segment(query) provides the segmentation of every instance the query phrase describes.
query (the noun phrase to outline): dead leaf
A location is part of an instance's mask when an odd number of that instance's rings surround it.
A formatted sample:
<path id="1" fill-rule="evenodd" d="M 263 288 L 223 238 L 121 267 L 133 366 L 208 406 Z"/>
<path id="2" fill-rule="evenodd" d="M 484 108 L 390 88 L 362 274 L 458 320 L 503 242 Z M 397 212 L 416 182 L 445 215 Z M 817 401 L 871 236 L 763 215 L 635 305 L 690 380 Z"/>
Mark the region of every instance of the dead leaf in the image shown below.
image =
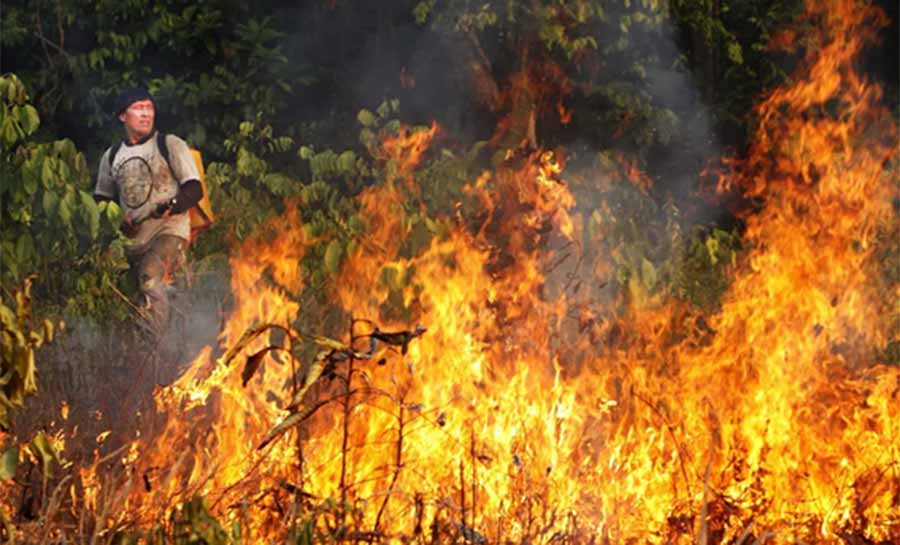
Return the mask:
<path id="1" fill-rule="evenodd" d="M 418 324 L 413 331 L 385 332 L 376 329 L 370 336 L 389 345 L 401 347 L 401 354 L 405 355 L 408 349 L 408 345 L 410 341 L 426 332 L 428 329 Z"/>
<path id="2" fill-rule="evenodd" d="M 328 337 L 313 335 L 308 338 L 317 344 L 329 348 L 333 350 L 344 352 L 352 352 L 351 348 L 343 343 L 334 339 Z"/>
<path id="3" fill-rule="evenodd" d="M 305 376 L 302 384 L 292 398 L 286 409 L 289 410 L 293 410 L 302 403 L 303 398 L 313 384 L 319 379 L 323 372 L 323 370 L 326 366 L 323 361 L 317 358 L 315 362 L 311 364 Z"/>
<path id="4" fill-rule="evenodd" d="M 229 349 L 226 352 L 219 361 L 220 362 L 225 365 L 229 365 L 239 352 L 243 350 L 246 346 L 262 333 L 271 327 L 274 327 L 273 324 L 264 323 L 253 327 L 253 328 L 246 330 L 237 342 Z"/>
<path id="5" fill-rule="evenodd" d="M 293 413 L 288 416 L 280 423 L 273 428 L 257 448 L 259 450 L 263 449 L 269 444 L 292 428 L 298 425 L 308 418 L 320 408 L 331 401 L 331 399 L 326 399 L 304 408 L 302 411 Z"/>
<path id="6" fill-rule="evenodd" d="M 252 377 L 261 365 L 267 353 L 277 347 L 273 346 L 269 346 L 247 357 L 247 359 L 242 374 L 242 386 L 245 388 Z"/>

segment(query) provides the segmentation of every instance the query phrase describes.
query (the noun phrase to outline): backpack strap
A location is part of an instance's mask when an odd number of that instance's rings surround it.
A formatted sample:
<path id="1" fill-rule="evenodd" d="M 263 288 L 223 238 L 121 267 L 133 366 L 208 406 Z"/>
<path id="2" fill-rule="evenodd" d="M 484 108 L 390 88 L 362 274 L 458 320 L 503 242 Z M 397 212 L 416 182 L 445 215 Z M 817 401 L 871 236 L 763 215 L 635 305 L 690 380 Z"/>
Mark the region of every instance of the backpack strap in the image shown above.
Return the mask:
<path id="1" fill-rule="evenodd" d="M 170 155 L 168 150 L 166 134 L 162 132 L 158 131 L 157 134 L 157 146 L 169 169 L 171 171 Z"/>
<path id="2" fill-rule="evenodd" d="M 111 146 L 108 160 L 108 164 L 110 169 L 112 169 L 113 164 L 115 157 L 119 150 L 122 145 L 122 141 L 120 141 L 112 147 Z"/>
<path id="3" fill-rule="evenodd" d="M 157 130 L 156 140 L 158 148 L 171 172 L 170 156 L 167 144 L 166 134 Z M 110 152 L 108 160 L 109 167 L 111 168 L 117 153 L 124 142 L 121 141 L 110 148 Z"/>

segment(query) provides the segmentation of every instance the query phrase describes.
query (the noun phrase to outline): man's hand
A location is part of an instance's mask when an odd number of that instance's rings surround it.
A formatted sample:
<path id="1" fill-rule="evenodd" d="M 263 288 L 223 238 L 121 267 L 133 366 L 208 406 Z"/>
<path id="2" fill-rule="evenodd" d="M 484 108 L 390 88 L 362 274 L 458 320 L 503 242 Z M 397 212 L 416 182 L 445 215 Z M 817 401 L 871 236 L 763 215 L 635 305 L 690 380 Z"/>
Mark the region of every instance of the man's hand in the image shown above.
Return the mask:
<path id="1" fill-rule="evenodd" d="M 173 204 L 173 200 L 158 204 L 156 208 L 149 216 L 155 219 L 160 219 L 168 217 L 171 213 L 172 208 Z"/>
<path id="2" fill-rule="evenodd" d="M 138 230 L 138 223 L 134 221 L 132 216 L 126 215 L 121 225 L 121 230 L 127 237 L 131 238 L 135 236 Z"/>

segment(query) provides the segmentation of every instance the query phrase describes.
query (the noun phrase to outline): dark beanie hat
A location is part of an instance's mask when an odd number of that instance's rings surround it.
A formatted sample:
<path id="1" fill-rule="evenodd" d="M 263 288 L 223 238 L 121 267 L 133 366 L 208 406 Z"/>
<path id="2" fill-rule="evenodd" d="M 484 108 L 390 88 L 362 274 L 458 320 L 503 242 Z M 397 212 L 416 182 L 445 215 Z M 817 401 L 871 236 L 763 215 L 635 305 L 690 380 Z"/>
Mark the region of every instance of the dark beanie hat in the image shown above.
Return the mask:
<path id="1" fill-rule="evenodd" d="M 143 100 L 149 100 L 153 102 L 155 107 L 155 100 L 146 88 L 140 87 L 124 90 L 117 98 L 115 104 L 115 115 L 117 116 L 123 113 L 129 106 L 135 102 Z"/>

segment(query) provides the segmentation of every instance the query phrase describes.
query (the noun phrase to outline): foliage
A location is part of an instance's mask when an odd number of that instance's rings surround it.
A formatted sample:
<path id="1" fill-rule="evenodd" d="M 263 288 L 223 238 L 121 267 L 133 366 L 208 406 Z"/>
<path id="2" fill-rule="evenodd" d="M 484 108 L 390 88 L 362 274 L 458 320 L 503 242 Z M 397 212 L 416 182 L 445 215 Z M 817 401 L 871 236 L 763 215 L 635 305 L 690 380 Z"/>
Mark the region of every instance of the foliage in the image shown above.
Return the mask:
<path id="1" fill-rule="evenodd" d="M 210 233 L 200 237 L 201 255 L 221 251 L 221 242 L 230 235 L 242 240 L 263 221 L 274 213 L 283 211 L 283 201 L 287 198 L 295 197 L 299 188 L 298 182 L 289 175 L 277 169 L 278 163 L 283 163 L 293 145 L 293 139 L 287 136 L 275 136 L 273 126 L 261 121 L 261 116 L 257 116 L 256 121 L 245 121 L 239 124 L 238 129 L 224 140 L 224 146 L 228 153 L 229 161 L 210 163 L 207 169 L 207 185 L 213 208 L 217 215 L 217 222 Z"/>
<path id="2" fill-rule="evenodd" d="M 32 281 L 29 277 L 25 282 L 23 288 L 14 292 L 15 308 L 8 307 L 0 296 L 0 321 L 2 321 L 2 368 L 0 368 L 0 429 L 9 430 L 11 411 L 22 407 L 25 397 L 37 393 L 37 372 L 35 356 L 37 350 L 45 344 L 53 341 L 56 328 L 51 321 L 45 319 L 37 329 L 33 328 L 31 313 L 31 291 Z"/>
<path id="3" fill-rule="evenodd" d="M 238 545 L 246 543 L 245 532 L 239 521 L 234 521 L 229 525 L 211 513 L 205 499 L 198 495 L 174 509 L 165 521 L 159 522 L 148 532 L 121 532 L 111 540 L 114 545 Z M 284 491 L 298 493 L 289 509 L 294 515 L 285 525 L 288 529 L 285 543 L 300 545 L 312 545 L 316 543 L 337 543 L 345 540 L 349 522 L 362 527 L 362 513 L 358 506 L 343 503 L 334 499 L 312 502 L 288 483 L 282 483 Z"/>
<path id="4" fill-rule="evenodd" d="M 588 0 L 560 1 L 549 5 L 530 2 L 487 2 L 476 5 L 461 0 L 447 3 L 436 10 L 436 2 L 430 0 L 417 3 L 413 11 L 416 21 L 421 25 L 430 20 L 439 29 L 465 33 L 503 30 L 511 33 L 509 39 L 514 42 L 524 34 L 530 34 L 539 40 L 547 50 L 557 48 L 570 59 L 588 49 L 598 49 L 598 43 L 591 31 L 590 25 L 598 20 L 607 20 L 609 7 L 602 2 Z"/>
<path id="5" fill-rule="evenodd" d="M 598 149 L 615 147 L 644 155 L 655 145 L 673 145 L 672 136 L 678 126 L 694 115 L 691 111 L 676 111 L 670 104 L 669 92 L 661 88 L 659 79 L 662 72 L 675 71 L 677 56 L 669 33 L 670 17 L 663 3 L 652 1 L 618 3 L 593 0 L 560 1 L 548 4 L 527 2 L 489 2 L 476 6 L 460 0 L 444 4 L 439 8 L 432 2 L 422 2 L 414 10 L 418 21 L 430 23 L 437 32 L 461 34 L 475 41 L 485 50 L 495 51 L 490 69 L 498 80 L 531 66 L 546 63 L 562 67 L 562 93 L 555 89 L 551 104 L 544 105 L 557 107 L 556 100 L 574 110 L 574 122 L 545 123 L 557 129 L 558 135 L 549 135 L 551 140 L 588 139 Z M 532 77 L 531 92 L 540 94 L 543 83 Z M 567 87 L 576 89 L 569 98 L 565 96 Z M 519 59 L 523 66 L 518 65 L 511 59 Z"/>
<path id="6" fill-rule="evenodd" d="M 719 120 L 736 128 L 743 124 L 745 116 L 761 92 L 787 79 L 787 68 L 784 56 L 773 54 L 770 44 L 786 23 L 796 18 L 803 3 L 795 0 L 726 2 L 719 0 L 676 0 L 671 7 L 681 28 L 705 46 L 701 52 L 695 46 L 689 54 L 696 74 L 705 79 L 706 93 Z M 700 72 L 705 67 L 710 73 L 704 77 Z"/>
<path id="7" fill-rule="evenodd" d="M 354 241 L 366 229 L 357 214 L 355 197 L 375 180 L 383 179 L 388 165 L 376 159 L 382 138 L 395 132 L 400 122 L 389 117 L 399 109 L 398 101 L 386 102 L 373 113 L 363 109 L 358 116 L 361 126 L 358 146 L 354 149 L 317 151 L 310 144 L 296 147 L 293 137 L 281 134 L 259 114 L 253 121 L 244 121 L 223 142 L 228 155 L 225 161 L 211 163 L 207 169 L 207 186 L 218 222 L 195 242 L 194 255 L 201 259 L 223 255 L 227 241 L 244 240 L 269 218 L 297 209 L 307 233 L 318 241 L 307 254 L 304 263 L 312 290 L 322 297 L 321 286 L 338 271 L 341 260 L 353 249 Z"/>
<path id="8" fill-rule="evenodd" d="M 205 500 L 199 496 L 195 496 L 172 511 L 167 521 L 158 524 L 152 529 L 146 532 L 132 533 L 121 533 L 112 541 L 117 545 L 240 545 L 242 541 L 242 528 L 239 522 L 234 522 L 230 529 L 211 514 Z"/>
<path id="9" fill-rule="evenodd" d="M 14 411 L 23 408 L 26 397 L 37 394 L 38 389 L 37 376 L 36 353 L 41 347 L 53 341 L 56 331 L 65 327 L 63 321 L 56 325 L 45 318 L 38 327 L 33 327 L 31 294 L 32 278 L 27 278 L 22 288 L 14 291 L 15 308 L 8 307 L 0 295 L 0 323 L 2 327 L 2 339 L 0 367 L 0 431 L 9 432 L 11 428 L 10 419 Z M 40 465 L 42 475 L 45 481 L 49 478 L 52 462 L 62 463 L 60 442 L 41 430 L 27 442 L 17 443 L 14 436 L 12 443 L 6 441 L 9 437 L 3 437 L 3 451 L 0 455 L 0 482 L 12 479 L 18 468 L 21 455 L 26 455 Z M 5 512 L 0 517 L 5 524 Z"/>
<path id="10" fill-rule="evenodd" d="M 15 69 L 38 90 L 39 109 L 53 121 L 54 132 L 63 127 L 91 127 L 94 131 L 90 149 L 102 149 L 119 129 L 110 112 L 113 97 L 123 89 L 137 85 L 148 85 L 160 105 L 157 124 L 168 132 L 180 134 L 209 156 L 220 157 L 224 152 L 222 144 L 226 134 L 241 121 L 261 113 L 271 119 L 285 106 L 284 97 L 296 86 L 312 82 L 309 71 L 302 62 L 289 63 L 279 44 L 285 35 L 274 27 L 275 17 L 256 18 L 248 4 L 226 0 L 193 4 L 174 1 L 150 2 L 146 0 L 78 2 L 39 1 L 35 2 L 9 2 L 4 5 L 2 46 L 35 53 L 12 56 Z M 96 130 L 108 126 L 110 133 Z"/>
<path id="11" fill-rule="evenodd" d="M 692 225 L 684 219 L 679 209 L 669 201 L 661 207 L 652 199 L 631 184 L 615 184 L 599 196 L 600 206 L 591 213 L 588 223 L 588 234 L 591 240 L 600 241 L 614 263 L 612 277 L 613 287 L 635 294 L 642 292 L 650 294 L 667 293 L 708 311 L 717 305 L 720 297 L 727 287 L 730 268 L 735 264 L 740 246 L 740 239 L 737 233 L 701 225 Z"/>
<path id="12" fill-rule="evenodd" d="M 107 287 L 115 283 L 117 271 L 125 267 L 121 244 L 118 238 L 109 251 L 101 246 L 101 233 L 115 231 L 121 214 L 116 204 L 95 202 L 90 191 L 90 178 L 84 157 L 69 140 L 41 143 L 32 141 L 40 122 L 35 109 L 29 102 L 24 86 L 15 75 L 0 76 L 0 100 L 2 104 L 0 127 L 3 136 L 1 201 L 3 230 L 0 236 L 0 260 L 3 264 L 2 286 L 14 285 L 22 278 L 37 273 L 43 280 L 38 289 L 42 303 L 53 304 L 86 313 L 108 310 L 111 302 Z"/>
<path id="13" fill-rule="evenodd" d="M 386 101 L 374 111 L 362 110 L 358 113 L 360 150 L 317 150 L 310 145 L 300 145 L 295 156 L 302 160 L 299 166 L 291 161 L 292 139 L 277 135 L 270 125 L 247 121 L 225 142 L 233 161 L 211 165 L 209 180 L 214 206 L 222 219 L 215 229 L 244 238 L 267 218 L 285 212 L 284 200 L 296 201 L 306 232 L 316 241 L 308 251 L 303 263 L 311 291 L 323 296 L 322 286 L 339 271 L 343 258 L 353 252 L 368 228 L 359 217 L 357 195 L 369 185 L 396 179 L 397 165 L 383 154 L 382 143 L 405 129 L 397 119 L 399 102 Z M 671 201 L 662 206 L 630 183 L 622 181 L 597 194 L 593 189 L 575 187 L 579 202 L 595 202 L 595 208 L 586 210 L 589 239 L 603 231 L 603 243 L 615 266 L 613 287 L 626 290 L 642 289 L 651 294 L 667 292 L 700 307 L 714 307 L 727 285 L 727 273 L 739 247 L 738 234 L 709 227 L 692 225 Z M 463 188 L 487 168 L 489 143 L 481 141 L 461 150 L 436 145 L 413 173 L 417 190 L 407 196 L 401 212 L 405 235 L 400 255 L 414 256 L 427 247 L 435 236 L 444 236 L 449 230 L 446 222 L 458 214 L 458 203 L 467 199 Z M 387 283 L 400 292 L 411 278 L 396 278 Z M 410 132 L 426 129 L 412 126 Z"/>

